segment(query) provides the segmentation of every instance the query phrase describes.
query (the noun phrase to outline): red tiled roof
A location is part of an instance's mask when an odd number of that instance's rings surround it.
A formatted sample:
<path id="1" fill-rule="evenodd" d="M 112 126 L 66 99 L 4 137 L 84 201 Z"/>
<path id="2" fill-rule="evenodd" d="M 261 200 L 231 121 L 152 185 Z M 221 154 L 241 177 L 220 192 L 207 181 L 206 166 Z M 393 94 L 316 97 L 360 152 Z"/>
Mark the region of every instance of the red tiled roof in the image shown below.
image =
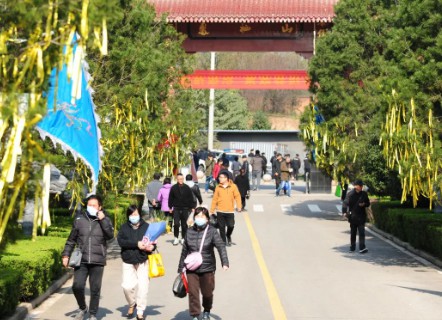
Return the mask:
<path id="1" fill-rule="evenodd" d="M 168 20 L 170 22 L 184 23 L 187 22 L 199 23 L 204 22 L 209 23 L 271 23 L 278 22 L 331 22 L 334 16 L 334 6 L 339 0 L 146 0 L 154 5 L 158 14 L 169 13 Z"/>

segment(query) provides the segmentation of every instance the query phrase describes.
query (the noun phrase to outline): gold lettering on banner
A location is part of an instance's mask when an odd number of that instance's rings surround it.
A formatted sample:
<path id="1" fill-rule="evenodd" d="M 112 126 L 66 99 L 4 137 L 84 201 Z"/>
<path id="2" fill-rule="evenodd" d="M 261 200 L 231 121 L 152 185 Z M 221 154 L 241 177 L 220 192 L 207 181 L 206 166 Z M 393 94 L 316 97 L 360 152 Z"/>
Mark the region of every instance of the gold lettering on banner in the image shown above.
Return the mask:
<path id="1" fill-rule="evenodd" d="M 199 31 L 198 34 L 202 36 L 206 36 L 210 34 L 207 30 L 207 27 L 205 22 L 202 22 L 199 27 Z"/>
<path id="2" fill-rule="evenodd" d="M 240 27 L 240 32 L 243 33 L 251 31 L 252 29 L 249 25 L 245 24 L 242 24 Z"/>
<path id="3" fill-rule="evenodd" d="M 289 27 L 288 23 L 287 23 L 281 27 L 282 32 L 285 33 L 293 33 L 293 27 Z"/>

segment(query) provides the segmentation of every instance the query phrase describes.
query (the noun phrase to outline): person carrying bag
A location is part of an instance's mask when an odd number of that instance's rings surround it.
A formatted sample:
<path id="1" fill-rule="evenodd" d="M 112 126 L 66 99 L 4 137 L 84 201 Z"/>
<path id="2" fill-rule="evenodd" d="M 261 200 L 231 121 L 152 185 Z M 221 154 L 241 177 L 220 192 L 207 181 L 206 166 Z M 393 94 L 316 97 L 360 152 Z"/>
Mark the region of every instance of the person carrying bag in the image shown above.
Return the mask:
<path id="1" fill-rule="evenodd" d="M 183 275 L 187 276 L 189 303 L 189 313 L 194 320 L 198 319 L 201 312 L 201 302 L 200 295 L 203 295 L 203 306 L 204 310 L 202 320 L 210 319 L 210 312 L 212 308 L 213 300 L 213 294 L 215 286 L 215 279 L 216 261 L 214 251 L 215 247 L 218 251 L 224 271 L 229 270 L 229 263 L 226 248 L 224 242 L 215 228 L 209 224 L 209 213 L 207 209 L 202 207 L 195 208 L 193 228 L 189 228 L 184 242 L 178 267 L 179 276 L 182 277 L 183 269 L 187 272 Z M 179 282 L 184 280 L 177 277 L 177 290 L 183 286 Z"/>
<path id="2" fill-rule="evenodd" d="M 122 285 L 124 294 L 129 306 L 126 316 L 131 317 L 136 313 L 136 319 L 140 320 L 144 319 L 144 312 L 147 306 L 149 285 L 150 281 L 149 274 L 149 265 L 153 262 L 154 258 L 151 259 L 152 253 L 156 248 L 154 242 L 147 240 L 145 236 L 150 225 L 140 217 L 141 210 L 135 205 L 130 205 L 126 212 L 127 222 L 121 225 L 117 238 L 119 244 L 121 248 L 122 268 Z M 154 271 L 159 274 L 158 270 Z"/>
<path id="3" fill-rule="evenodd" d="M 72 268 L 76 268 L 80 267 L 82 261 L 83 253 L 82 255 L 82 250 L 78 243 L 75 249 L 73 251 L 69 259 L 69 263 L 68 266 Z M 97 224 L 93 224 L 89 233 L 87 237 L 87 242 L 89 242 L 91 234 Z"/>

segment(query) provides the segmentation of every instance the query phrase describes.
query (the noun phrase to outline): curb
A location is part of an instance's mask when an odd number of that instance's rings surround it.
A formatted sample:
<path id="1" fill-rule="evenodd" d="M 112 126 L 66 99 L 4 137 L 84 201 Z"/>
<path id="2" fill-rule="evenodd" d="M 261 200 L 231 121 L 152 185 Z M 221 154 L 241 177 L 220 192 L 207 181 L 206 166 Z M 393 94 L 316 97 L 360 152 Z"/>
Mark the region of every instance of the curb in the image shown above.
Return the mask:
<path id="1" fill-rule="evenodd" d="M 415 255 L 425 260 L 426 260 L 435 266 L 441 269 L 442 269 L 442 260 L 439 259 L 421 250 L 415 248 L 408 243 L 403 241 L 392 235 L 381 230 L 372 224 L 367 222 L 366 226 L 373 232 L 383 237 L 384 238 L 389 240 L 395 244 L 401 247 Z"/>
<path id="2" fill-rule="evenodd" d="M 68 271 L 61 278 L 57 280 L 41 295 L 36 298 L 30 302 L 26 303 L 20 303 L 16 309 L 15 313 L 11 316 L 9 318 L 5 318 L 5 320 L 24 320 L 28 314 L 32 310 L 39 305 L 51 295 L 59 289 L 67 280 L 73 276 L 73 273 Z"/>

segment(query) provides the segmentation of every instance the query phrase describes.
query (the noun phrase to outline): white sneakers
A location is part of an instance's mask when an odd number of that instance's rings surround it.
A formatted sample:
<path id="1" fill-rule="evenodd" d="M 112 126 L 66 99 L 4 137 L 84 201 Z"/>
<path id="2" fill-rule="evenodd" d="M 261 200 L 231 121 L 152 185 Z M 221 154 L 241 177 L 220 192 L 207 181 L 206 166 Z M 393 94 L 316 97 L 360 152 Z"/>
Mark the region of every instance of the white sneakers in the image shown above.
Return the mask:
<path id="1" fill-rule="evenodd" d="M 174 238 L 173 244 L 174 246 L 178 245 L 180 241 L 179 240 L 178 238 Z"/>

